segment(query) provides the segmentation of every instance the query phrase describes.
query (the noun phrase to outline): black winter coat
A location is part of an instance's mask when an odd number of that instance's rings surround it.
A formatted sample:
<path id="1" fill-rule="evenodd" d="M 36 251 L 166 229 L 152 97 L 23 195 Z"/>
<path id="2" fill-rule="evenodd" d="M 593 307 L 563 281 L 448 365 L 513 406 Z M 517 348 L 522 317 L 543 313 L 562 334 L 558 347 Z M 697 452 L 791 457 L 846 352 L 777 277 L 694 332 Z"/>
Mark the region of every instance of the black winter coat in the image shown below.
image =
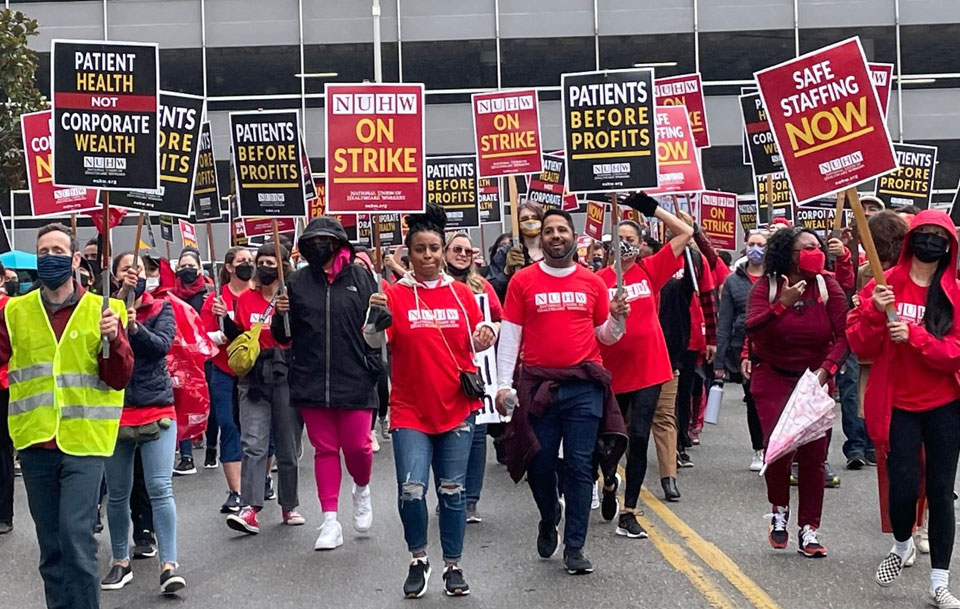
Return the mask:
<path id="1" fill-rule="evenodd" d="M 717 361 L 725 366 L 726 370 L 732 373 L 740 372 L 740 356 L 745 339 L 745 326 L 749 293 L 754 285 L 747 275 L 744 263 L 735 268 L 735 272 L 725 279 L 720 302 L 717 331 Z"/>
<path id="2" fill-rule="evenodd" d="M 129 339 L 134 357 L 134 370 L 124 396 L 124 405 L 134 407 L 157 406 L 169 406 L 175 404 L 172 384 L 166 361 L 166 356 L 171 347 L 176 329 L 174 313 L 169 302 L 152 300 L 152 304 L 147 304 L 151 315 L 139 323 L 136 333 L 129 333 Z"/>

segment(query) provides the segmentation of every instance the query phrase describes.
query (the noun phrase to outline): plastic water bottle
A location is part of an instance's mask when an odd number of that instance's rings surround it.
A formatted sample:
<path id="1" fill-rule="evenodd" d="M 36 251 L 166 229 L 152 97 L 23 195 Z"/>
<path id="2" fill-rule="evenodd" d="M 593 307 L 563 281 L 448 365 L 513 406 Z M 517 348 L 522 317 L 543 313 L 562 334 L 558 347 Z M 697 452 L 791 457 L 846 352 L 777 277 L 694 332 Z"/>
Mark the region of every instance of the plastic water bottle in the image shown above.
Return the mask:
<path id="1" fill-rule="evenodd" d="M 517 393 L 515 389 L 511 388 L 508 393 L 504 399 L 504 405 L 506 412 L 506 419 L 509 420 L 512 418 L 512 415 L 518 404 L 518 397 Z"/>
<path id="2" fill-rule="evenodd" d="M 720 408 L 723 396 L 723 379 L 715 379 L 712 383 L 709 392 L 704 417 L 705 422 L 711 424 L 717 424 L 718 422 Z"/>

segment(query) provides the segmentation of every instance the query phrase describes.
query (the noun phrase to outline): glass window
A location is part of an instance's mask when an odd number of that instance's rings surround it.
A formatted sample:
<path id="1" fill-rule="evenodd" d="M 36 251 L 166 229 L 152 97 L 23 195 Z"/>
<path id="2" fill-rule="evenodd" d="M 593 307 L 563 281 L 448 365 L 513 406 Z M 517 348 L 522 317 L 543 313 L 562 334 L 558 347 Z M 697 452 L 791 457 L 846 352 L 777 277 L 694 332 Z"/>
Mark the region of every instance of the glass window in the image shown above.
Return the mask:
<path id="1" fill-rule="evenodd" d="M 50 100 L 50 95 L 51 85 L 50 81 L 51 75 L 51 56 L 50 52 L 39 52 L 37 55 L 37 68 L 35 74 L 36 85 L 40 92 Z"/>
<path id="2" fill-rule="evenodd" d="M 671 34 L 627 36 L 600 36 L 599 43 L 601 68 L 608 69 L 632 68 L 636 63 L 675 63 L 676 65 L 655 66 L 656 76 L 662 77 L 695 72 L 694 37 L 692 33 Z"/>
<path id="3" fill-rule="evenodd" d="M 373 43 L 304 45 L 304 65 L 307 74 L 315 74 L 336 73 L 336 76 L 315 76 L 306 79 L 306 93 L 323 93 L 325 82 L 348 82 L 352 83 L 368 81 L 374 82 Z M 385 82 L 397 82 L 398 76 L 397 43 L 384 43 L 382 47 L 382 64 L 383 78 Z"/>
<path id="4" fill-rule="evenodd" d="M 896 59 L 896 35 L 894 26 L 878 27 L 803 29 L 799 31 L 800 48 L 801 54 L 816 50 L 827 45 L 859 35 L 867 60 L 872 62 L 895 63 Z"/>
<path id="5" fill-rule="evenodd" d="M 166 49 L 160 48 L 160 76 L 161 90 L 185 93 L 197 95 L 203 95 L 203 65 L 202 52 L 201 48 L 177 49 Z"/>
<path id="6" fill-rule="evenodd" d="M 711 32 L 700 33 L 700 69 L 703 80 L 733 80 L 752 79 L 755 72 L 775 64 L 791 59 L 795 56 L 794 32 L 790 30 L 767 30 L 763 31 Z"/>
<path id="7" fill-rule="evenodd" d="M 300 72 L 299 50 L 298 46 L 248 46 L 246 47 L 207 48 L 208 78 L 208 95 L 213 96 L 242 95 L 258 95 L 300 93 L 299 79 L 294 75 Z"/>
<path id="8" fill-rule="evenodd" d="M 559 86 L 561 73 L 589 71 L 595 69 L 595 46 L 593 37 L 578 37 L 574 38 L 549 38 L 501 39 L 502 87 Z"/>
<path id="9" fill-rule="evenodd" d="M 960 24 L 948 24 L 901 26 L 901 49 L 904 74 L 957 73 L 960 69 Z"/>
<path id="10" fill-rule="evenodd" d="M 754 194 L 752 167 L 743 164 L 743 155 L 741 146 L 714 146 L 702 150 L 701 162 L 703 170 L 705 184 L 711 189 L 739 194 Z"/>
<path id="11" fill-rule="evenodd" d="M 403 74 L 405 82 L 423 82 L 428 89 L 497 88 L 496 40 L 459 40 L 457 41 L 405 42 L 402 47 L 404 68 Z"/>

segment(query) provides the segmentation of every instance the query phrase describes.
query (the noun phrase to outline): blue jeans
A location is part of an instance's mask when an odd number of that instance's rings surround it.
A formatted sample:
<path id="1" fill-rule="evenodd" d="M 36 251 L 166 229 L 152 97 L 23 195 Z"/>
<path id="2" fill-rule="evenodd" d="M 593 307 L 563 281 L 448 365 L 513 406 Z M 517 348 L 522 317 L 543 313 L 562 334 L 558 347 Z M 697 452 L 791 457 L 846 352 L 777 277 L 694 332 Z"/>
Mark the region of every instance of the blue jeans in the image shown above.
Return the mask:
<path id="1" fill-rule="evenodd" d="M 487 424 L 480 424 L 475 426 L 468 462 L 465 485 L 466 491 L 466 505 L 476 505 L 479 501 L 483 485 L 486 465 L 487 445 Z"/>
<path id="2" fill-rule="evenodd" d="M 211 399 L 211 407 L 214 411 L 220 432 L 220 461 L 225 463 L 242 461 L 242 454 L 240 436 L 234 413 L 235 408 L 234 399 L 235 378 L 214 366 L 211 371 L 209 387 Z"/>
<path id="3" fill-rule="evenodd" d="M 867 435 L 864 420 L 858 416 L 859 401 L 858 397 L 859 363 L 855 355 L 851 353 L 843 369 L 837 374 L 837 383 L 840 395 L 842 422 L 842 429 L 846 439 L 843 445 L 843 452 L 846 458 L 862 457 L 867 453 L 874 453 L 874 448 Z"/>
<path id="4" fill-rule="evenodd" d="M 101 483 L 104 471 L 104 457 L 72 457 L 56 449 L 28 448 L 19 452 L 29 508 L 34 521 L 40 550 L 39 570 L 43 580 L 47 607 L 51 609 L 99 609 L 99 583 L 96 540 L 93 531 L 96 524 Z"/>
<path id="5" fill-rule="evenodd" d="M 528 481 L 541 516 L 541 521 L 553 525 L 559 518 L 558 485 L 558 452 L 562 439 L 564 456 L 562 461 L 563 475 L 563 492 L 566 508 L 565 524 L 563 537 L 566 548 L 579 549 L 584 545 L 587 531 L 594 478 L 592 460 L 603 410 L 603 388 L 596 383 L 585 381 L 558 382 L 551 406 L 541 417 L 531 417 L 530 421 L 541 448 L 528 465 Z"/>
<path id="6" fill-rule="evenodd" d="M 172 469 L 177 437 L 176 422 L 161 431 L 158 439 L 139 444 L 144 473 L 144 478 L 153 512 L 153 521 L 158 544 L 160 562 L 177 564 L 176 511 L 172 488 Z M 118 440 L 114 453 L 105 463 L 108 496 L 107 511 L 113 558 L 116 562 L 129 559 L 130 497 L 133 481 L 134 452 L 137 446 L 135 440 Z"/>
<path id="7" fill-rule="evenodd" d="M 411 429 L 397 429 L 392 432 L 398 487 L 398 506 L 408 550 L 413 554 L 426 551 L 428 515 L 425 497 L 430 478 L 430 468 L 432 464 L 439 480 L 437 493 L 440 500 L 439 529 L 444 562 L 457 563 L 461 559 L 466 521 L 464 490 L 467 467 L 475 424 L 475 415 L 471 414 L 461 426 L 442 434 L 430 435 Z"/>

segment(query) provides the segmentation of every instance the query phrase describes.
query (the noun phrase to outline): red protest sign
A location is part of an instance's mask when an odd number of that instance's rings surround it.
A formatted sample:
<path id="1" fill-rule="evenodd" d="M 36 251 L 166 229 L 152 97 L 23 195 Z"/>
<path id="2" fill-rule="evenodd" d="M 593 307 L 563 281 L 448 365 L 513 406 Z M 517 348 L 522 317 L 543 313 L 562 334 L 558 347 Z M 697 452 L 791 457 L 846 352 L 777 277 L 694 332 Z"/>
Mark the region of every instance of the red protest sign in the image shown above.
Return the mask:
<path id="1" fill-rule="evenodd" d="M 33 216 L 38 217 L 68 214 L 98 208 L 98 190 L 79 187 L 57 187 L 53 184 L 51 163 L 52 145 L 50 130 L 51 110 L 22 114 L 21 121 L 26 166 Z"/>
<path id="2" fill-rule="evenodd" d="M 686 109 L 682 106 L 656 107 L 656 132 L 658 161 L 659 185 L 656 189 L 647 190 L 648 194 L 657 194 L 698 191 L 704 189 L 700 164 L 692 134 Z"/>
<path id="3" fill-rule="evenodd" d="M 537 93 L 535 89 L 477 94 L 472 95 L 474 127 L 478 158 L 479 177 L 495 177 L 514 174 L 534 173 L 541 170 L 541 153 L 540 128 Z"/>
<path id="4" fill-rule="evenodd" d="M 852 38 L 756 73 L 757 82 L 795 199 L 800 204 L 826 194 L 851 187 L 897 168 L 890 137 L 859 39 Z"/>
<path id="5" fill-rule="evenodd" d="M 308 201 L 308 221 L 321 216 L 325 215 L 326 211 L 326 195 L 325 197 L 326 188 L 324 175 L 320 174 L 312 178 L 316 195 L 316 197 Z"/>
<path id="6" fill-rule="evenodd" d="M 870 73 L 871 79 L 876 90 L 882 112 L 884 117 L 887 115 L 892 87 L 892 76 L 894 68 L 894 64 L 880 63 L 869 63 L 868 66 Z"/>
<path id="7" fill-rule="evenodd" d="M 184 220 L 180 219 L 179 224 L 182 242 L 184 247 L 191 247 L 199 249 L 199 248 L 194 225 Z"/>
<path id="8" fill-rule="evenodd" d="M 655 105 L 660 106 L 686 106 L 691 129 L 697 148 L 710 147 L 710 142 L 706 118 L 701 77 L 699 73 L 655 79 Z"/>
<path id="9" fill-rule="evenodd" d="M 737 250 L 736 227 L 737 205 L 737 194 L 712 191 L 703 191 L 699 196 L 700 225 L 715 247 L 722 249 Z"/>
<path id="10" fill-rule="evenodd" d="M 605 212 L 606 204 L 588 200 L 587 207 L 585 229 L 585 234 L 596 240 L 602 240 L 604 229 Z"/>
<path id="11" fill-rule="evenodd" d="M 426 182 L 424 167 L 425 134 L 422 84 L 367 84 L 345 85 L 327 83 L 325 87 L 326 107 L 327 213 L 358 212 L 389 213 L 418 213 L 424 211 Z"/>
<path id="12" fill-rule="evenodd" d="M 247 238 L 259 236 L 272 235 L 272 218 L 247 218 L 242 220 L 243 233 Z M 292 218 L 277 218 L 278 232 L 283 233 L 288 232 L 292 232 L 296 230 L 296 219 Z"/>

